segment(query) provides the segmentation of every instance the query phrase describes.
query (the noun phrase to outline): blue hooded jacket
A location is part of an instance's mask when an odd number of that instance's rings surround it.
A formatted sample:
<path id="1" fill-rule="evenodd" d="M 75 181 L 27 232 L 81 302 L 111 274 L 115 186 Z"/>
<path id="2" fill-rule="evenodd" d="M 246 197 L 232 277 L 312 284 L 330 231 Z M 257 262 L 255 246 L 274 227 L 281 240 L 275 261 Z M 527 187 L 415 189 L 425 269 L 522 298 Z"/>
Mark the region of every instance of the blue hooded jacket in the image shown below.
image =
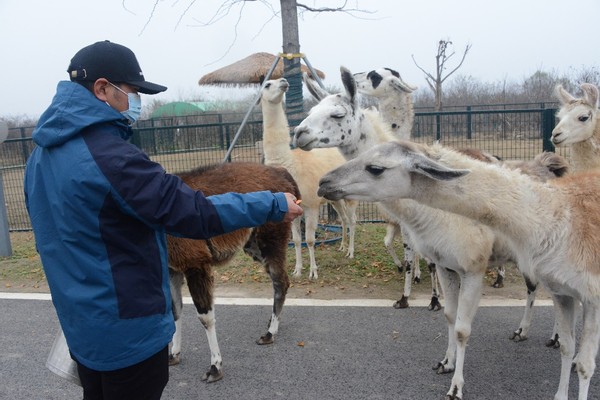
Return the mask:
<path id="1" fill-rule="evenodd" d="M 166 173 L 162 167 L 129 142 L 131 130 L 123 116 L 76 82 L 63 81 L 58 84 L 56 95 L 33 132 L 35 147 L 27 163 L 25 177 L 25 198 L 39 252 L 59 320 L 71 352 L 77 360 L 89 368 L 100 371 L 120 369 L 140 362 L 157 353 L 171 341 L 174 329 L 169 288 L 166 241 L 166 233 L 190 238 L 205 239 L 244 227 L 258 226 L 268 221 L 281 221 L 287 211 L 287 203 L 283 193 L 259 192 L 244 194 L 231 193 L 206 197 L 183 183 L 178 177 Z"/>

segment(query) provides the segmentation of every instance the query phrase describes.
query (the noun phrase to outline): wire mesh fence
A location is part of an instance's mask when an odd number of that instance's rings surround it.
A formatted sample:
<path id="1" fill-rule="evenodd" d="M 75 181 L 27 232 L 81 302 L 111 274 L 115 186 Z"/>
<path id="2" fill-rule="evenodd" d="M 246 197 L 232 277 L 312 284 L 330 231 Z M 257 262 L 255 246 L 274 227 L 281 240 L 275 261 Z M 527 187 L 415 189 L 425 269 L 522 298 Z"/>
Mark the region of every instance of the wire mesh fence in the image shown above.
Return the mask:
<path id="1" fill-rule="evenodd" d="M 182 172 L 200 166 L 228 162 L 262 162 L 262 115 L 254 113 L 240 132 L 240 114 L 213 114 L 145 120 L 137 123 L 131 140 L 154 160 L 158 162 L 170 173 Z M 482 149 L 504 159 L 531 159 L 544 150 L 554 151 L 549 139 L 555 122 L 554 115 L 556 110 L 551 108 L 520 109 L 476 110 L 466 110 L 436 113 L 432 112 L 416 112 L 412 135 L 415 142 L 430 143 L 438 141 L 445 145 L 460 148 L 468 147 Z M 26 161 L 34 146 L 31 137 L 32 127 L 13 128 L 9 132 L 9 139 L 0 145 L 0 170 L 4 191 L 9 231 L 24 231 L 32 229 L 25 207 L 23 189 L 23 178 Z M 373 204 L 364 203 L 358 207 L 358 220 L 364 222 L 381 221 L 382 217 Z M 325 205 L 322 209 L 322 221 L 331 222 L 335 219 L 335 212 Z M 225 156 L 239 130 L 240 134 L 226 161 Z M 568 156 L 568 150 L 561 150 L 560 155 Z"/>

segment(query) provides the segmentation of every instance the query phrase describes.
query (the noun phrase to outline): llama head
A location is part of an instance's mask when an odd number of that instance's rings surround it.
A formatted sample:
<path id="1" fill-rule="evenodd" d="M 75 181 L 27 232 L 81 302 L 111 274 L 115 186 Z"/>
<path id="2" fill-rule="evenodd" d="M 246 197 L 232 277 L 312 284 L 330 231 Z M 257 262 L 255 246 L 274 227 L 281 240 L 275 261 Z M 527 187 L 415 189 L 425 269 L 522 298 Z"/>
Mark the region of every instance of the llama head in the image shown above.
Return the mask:
<path id="1" fill-rule="evenodd" d="M 285 94 L 290 86 L 288 82 L 284 77 L 279 79 L 271 80 L 266 81 L 263 85 L 260 92 L 260 96 L 257 103 L 266 104 L 264 103 L 277 104 L 282 104 Z"/>
<path id="2" fill-rule="evenodd" d="M 576 98 L 570 94 L 560 85 L 556 86 L 555 93 L 561 103 L 561 107 L 557 113 L 558 123 L 552 132 L 552 141 L 555 146 L 560 147 L 567 146 L 590 139 L 593 135 L 598 117 L 598 101 L 599 93 L 597 87 L 588 83 L 584 83 L 580 85 L 583 92 L 583 98 Z"/>
<path id="3" fill-rule="evenodd" d="M 354 76 L 357 86 L 358 92 L 364 95 L 380 98 L 389 96 L 389 92 L 392 91 L 402 92 L 409 94 L 416 90 L 417 88 L 410 85 L 403 81 L 399 73 L 393 69 L 387 68 L 379 68 L 368 72 L 355 73 Z"/>
<path id="4" fill-rule="evenodd" d="M 327 95 L 316 105 L 310 110 L 308 115 L 294 130 L 294 144 L 304 150 L 310 150 L 314 148 L 331 147 L 341 147 L 353 136 L 360 135 L 359 125 L 363 115 L 356 98 L 356 83 L 352 74 L 347 68 L 341 67 L 341 78 L 346 92 L 335 94 Z"/>
<path id="5" fill-rule="evenodd" d="M 362 201 L 377 202 L 394 200 L 402 198 L 413 198 L 415 177 L 420 176 L 427 179 L 439 181 L 455 179 L 467 174 L 469 170 L 449 168 L 430 157 L 424 147 L 414 143 L 402 141 L 390 141 L 376 146 L 324 175 L 319 182 L 318 195 L 330 200 L 349 199 Z"/>

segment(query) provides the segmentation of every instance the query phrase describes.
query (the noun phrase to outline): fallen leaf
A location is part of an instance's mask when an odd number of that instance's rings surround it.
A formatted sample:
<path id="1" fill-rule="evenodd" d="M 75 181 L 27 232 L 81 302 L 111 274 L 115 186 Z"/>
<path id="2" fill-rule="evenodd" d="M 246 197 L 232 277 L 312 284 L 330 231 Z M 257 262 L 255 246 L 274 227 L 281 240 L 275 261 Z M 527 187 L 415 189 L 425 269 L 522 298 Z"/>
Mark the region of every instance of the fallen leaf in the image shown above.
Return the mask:
<path id="1" fill-rule="evenodd" d="M 296 344 L 300 347 L 304 347 L 304 343 L 305 342 L 301 341 Z"/>

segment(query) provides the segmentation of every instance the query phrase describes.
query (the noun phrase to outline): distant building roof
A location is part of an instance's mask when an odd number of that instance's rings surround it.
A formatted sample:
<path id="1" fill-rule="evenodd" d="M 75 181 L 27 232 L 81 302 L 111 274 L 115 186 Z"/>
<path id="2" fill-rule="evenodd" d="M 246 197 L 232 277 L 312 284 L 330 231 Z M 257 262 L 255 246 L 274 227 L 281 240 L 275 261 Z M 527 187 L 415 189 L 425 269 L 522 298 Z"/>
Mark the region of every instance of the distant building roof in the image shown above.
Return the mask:
<path id="1" fill-rule="evenodd" d="M 220 102 L 170 102 L 159 107 L 153 111 L 150 117 L 153 118 L 168 117 L 177 116 L 192 115 L 223 108 L 225 105 Z"/>

